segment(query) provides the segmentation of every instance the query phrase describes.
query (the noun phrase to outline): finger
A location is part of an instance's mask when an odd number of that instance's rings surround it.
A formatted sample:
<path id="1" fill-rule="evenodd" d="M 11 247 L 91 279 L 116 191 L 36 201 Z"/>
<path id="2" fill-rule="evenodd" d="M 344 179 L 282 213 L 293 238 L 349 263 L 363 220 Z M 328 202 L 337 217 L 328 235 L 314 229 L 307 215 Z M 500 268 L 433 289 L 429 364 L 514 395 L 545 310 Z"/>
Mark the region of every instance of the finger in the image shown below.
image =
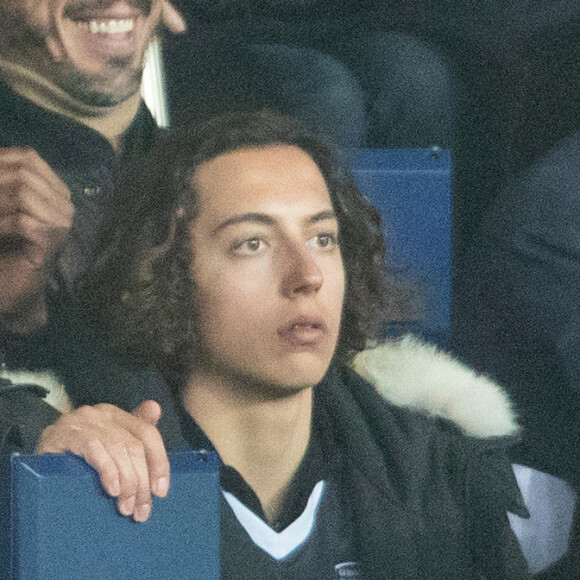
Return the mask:
<path id="1" fill-rule="evenodd" d="M 8 189 L 3 187 L 0 184 L 0 216 L 14 214 L 18 213 L 18 199 L 16 195 L 12 194 Z"/>
<path id="2" fill-rule="evenodd" d="M 137 408 L 133 410 L 132 414 L 135 416 L 140 418 L 154 426 L 156 426 L 161 416 L 162 411 L 160 405 L 156 401 L 152 400 L 148 400 L 141 403 Z"/>
<path id="3" fill-rule="evenodd" d="M 12 212 L 24 213 L 32 216 L 42 223 L 61 227 L 70 228 L 74 211 L 68 188 L 62 182 L 55 185 L 50 184 L 45 175 L 39 175 L 28 168 L 20 169 L 0 172 L 0 196 L 2 203 L 0 210 L 0 215 Z"/>
<path id="4" fill-rule="evenodd" d="M 30 149 L 0 149 L 0 197 L 7 206 L 4 210 L 0 209 L 0 215 L 16 211 L 36 217 L 40 221 L 58 227 L 70 228 L 72 223 L 73 209 L 70 192 L 65 184 L 36 152 Z"/>
<path id="5" fill-rule="evenodd" d="M 185 20 L 181 14 L 169 1 L 165 0 L 162 5 L 162 20 L 165 25 L 172 33 L 179 34 L 183 33 L 187 30 L 187 26 Z"/>
<path id="6" fill-rule="evenodd" d="M 34 150 L 28 147 L 20 148 L 0 148 L 0 175 L 9 172 L 28 171 L 42 177 L 49 187 L 56 190 L 67 190 L 66 186 L 59 176 L 55 173 L 51 166 Z"/>
<path id="7" fill-rule="evenodd" d="M 138 416 L 131 414 L 111 405 L 98 405 L 94 408 L 100 411 L 101 406 L 108 415 L 108 420 L 115 425 L 122 426 L 143 448 L 149 484 L 147 488 L 159 497 L 164 497 L 168 494 L 170 479 L 170 465 L 161 434 L 155 426 Z M 138 413 L 148 414 L 150 419 L 156 419 L 160 409 L 158 403 L 149 400 L 145 406 L 138 408 Z M 133 476 L 140 477 L 144 471 L 140 462 L 139 467 L 139 473 Z M 130 479 L 125 485 L 130 485 Z M 137 483 L 134 490 L 137 491 Z M 121 486 L 125 486 L 122 481 Z"/>
<path id="8" fill-rule="evenodd" d="M 8 215 L 0 216 L 0 236 L 16 238 L 21 238 L 30 243 L 38 245 L 48 244 L 56 238 L 62 238 L 68 230 L 66 227 L 56 227 L 52 228 L 44 224 L 40 223 L 33 217 L 27 214 L 21 213 L 14 213 Z"/>
<path id="9" fill-rule="evenodd" d="M 132 455 L 129 451 L 130 447 L 136 444 L 132 441 L 128 442 L 126 438 L 111 445 L 106 445 L 106 450 L 115 463 L 119 476 L 119 484 L 120 490 L 118 494 L 118 508 L 121 514 L 126 516 L 130 516 L 134 513 L 135 505 L 135 499 L 138 492 L 140 477 L 136 471 L 139 467 L 134 465 Z"/>
<path id="10" fill-rule="evenodd" d="M 14 313 L 18 314 L 18 323 L 12 329 L 19 332 L 22 312 L 26 320 L 23 328 L 27 329 L 29 324 L 36 329 L 46 323 L 45 289 L 46 275 L 41 269 L 33 266 L 30 261 L 12 253 L 3 254 L 0 238 L 0 316 L 7 327 L 12 326 L 11 322 L 14 318 Z"/>
<path id="11" fill-rule="evenodd" d="M 134 414 L 132 418 L 134 422 L 128 427 L 132 434 L 143 444 L 149 475 L 150 487 L 154 494 L 159 497 L 165 497 L 169 491 L 170 479 L 170 465 L 161 435 L 156 427 L 150 422 Z M 157 421 L 160 415 L 160 408 L 157 402 L 147 400 L 146 405 L 142 404 L 136 410 L 138 413 L 149 414 L 149 419 Z M 150 412 L 157 409 L 159 410 L 159 415 Z"/>
<path id="12" fill-rule="evenodd" d="M 136 521 L 143 522 L 147 520 L 151 512 L 151 506 L 152 502 L 149 475 L 149 469 L 144 448 L 138 441 L 135 445 L 130 446 L 128 450 L 130 455 L 137 480 L 137 489 L 134 498 L 134 503 L 133 516 Z"/>
<path id="13" fill-rule="evenodd" d="M 54 453 L 63 453 L 69 451 L 84 458 L 99 474 L 103 485 L 108 494 L 114 497 L 118 497 L 121 491 L 119 472 L 117 465 L 96 434 L 86 434 L 83 438 L 75 437 L 67 438 L 62 430 L 62 422 L 60 421 L 48 427 L 43 431 L 36 450 L 37 454 Z"/>
<path id="14" fill-rule="evenodd" d="M 8 255 L 15 258 L 27 261 L 34 270 L 40 270 L 47 263 L 47 259 L 54 253 L 55 246 L 67 233 L 66 229 L 49 230 L 46 226 L 38 224 L 35 219 L 23 214 L 17 214 L 0 218 L 0 256 L 6 257 Z"/>
<path id="15" fill-rule="evenodd" d="M 142 443 L 134 437 L 124 423 L 138 421 L 128 413 L 112 405 L 101 404 L 94 406 L 83 406 L 69 414 L 61 417 L 58 421 L 44 430 L 41 436 L 37 450 L 41 453 L 49 452 L 54 453 L 71 452 L 81 456 L 98 471 L 105 488 L 111 495 L 119 497 L 120 511 L 125 515 L 130 515 L 134 512 L 132 502 L 136 496 L 141 480 L 146 479 L 145 488 L 149 487 L 145 453 L 141 451 L 141 463 L 133 459 L 136 453 L 135 448 L 143 447 Z M 146 473 L 137 474 L 136 468 Z"/>
<path id="16" fill-rule="evenodd" d="M 169 484 L 170 469 L 166 454 L 165 449 L 160 433 L 156 430 L 148 434 L 143 434 L 143 437 L 150 443 L 147 447 L 147 455 L 150 474 L 151 487 L 157 496 L 164 497 L 168 494 Z M 159 403 L 153 400 L 148 400 L 141 403 L 131 414 L 141 419 L 155 428 L 163 412 Z"/>
<path id="17" fill-rule="evenodd" d="M 112 443 L 108 443 L 106 437 L 103 444 L 108 454 L 114 462 L 119 475 L 119 492 L 117 495 L 119 498 L 119 507 L 122 514 L 127 516 L 133 513 L 132 503 L 130 509 L 121 509 L 121 504 L 126 505 L 135 500 L 139 485 L 139 477 L 136 473 L 132 455 L 129 451 L 130 448 L 138 444 L 128 432 L 122 432 L 121 437 L 115 436 L 115 441 Z"/>
<path id="18" fill-rule="evenodd" d="M 118 505 L 119 511 L 125 515 L 133 515 L 137 521 L 146 521 L 151 510 L 151 489 L 159 496 L 166 495 L 169 485 L 169 463 L 161 435 L 155 426 L 138 416 L 133 415 L 109 404 L 100 404 L 93 407 L 82 407 L 64 417 L 43 432 L 39 446 L 39 452 L 61 452 L 70 451 L 82 456 L 100 473 L 106 491 L 119 498 Z M 138 410 L 152 419 L 157 419 L 160 410 L 158 404 L 151 402 Z"/>
<path id="19" fill-rule="evenodd" d="M 81 455 L 99 474 L 103 485 L 108 494 L 114 497 L 118 497 L 122 492 L 120 474 L 117 463 L 105 448 L 100 440 L 95 438 L 89 445 L 86 451 L 79 449 L 77 455 Z"/>

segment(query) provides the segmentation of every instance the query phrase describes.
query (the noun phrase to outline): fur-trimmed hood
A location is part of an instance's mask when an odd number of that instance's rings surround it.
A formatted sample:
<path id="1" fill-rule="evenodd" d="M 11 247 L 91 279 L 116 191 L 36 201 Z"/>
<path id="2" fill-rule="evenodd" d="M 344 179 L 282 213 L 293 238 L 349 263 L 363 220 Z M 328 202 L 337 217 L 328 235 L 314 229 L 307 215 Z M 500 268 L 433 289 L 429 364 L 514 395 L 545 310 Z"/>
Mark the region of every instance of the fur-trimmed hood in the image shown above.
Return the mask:
<path id="1" fill-rule="evenodd" d="M 488 378 L 478 374 L 433 345 L 426 344 L 411 336 L 407 336 L 401 339 L 385 342 L 376 347 L 358 353 L 351 364 L 352 369 L 374 386 L 382 396 L 392 404 L 447 419 L 457 425 L 465 435 L 481 438 L 516 435 L 518 431 L 517 419 L 507 394 L 495 383 Z M 1 371 L 0 378 L 10 379 L 14 384 L 31 383 L 45 387 L 52 393 L 44 400 L 61 411 L 70 406 L 58 379 L 50 373 L 30 373 Z"/>
<path id="2" fill-rule="evenodd" d="M 351 364 L 352 369 L 374 386 L 384 398 L 394 405 L 405 407 L 449 420 L 459 427 L 465 435 L 483 438 L 517 435 L 518 431 L 517 419 L 507 394 L 495 383 L 488 378 L 478 374 L 433 345 L 425 344 L 410 335 L 399 340 L 389 341 L 374 348 L 358 353 Z"/>

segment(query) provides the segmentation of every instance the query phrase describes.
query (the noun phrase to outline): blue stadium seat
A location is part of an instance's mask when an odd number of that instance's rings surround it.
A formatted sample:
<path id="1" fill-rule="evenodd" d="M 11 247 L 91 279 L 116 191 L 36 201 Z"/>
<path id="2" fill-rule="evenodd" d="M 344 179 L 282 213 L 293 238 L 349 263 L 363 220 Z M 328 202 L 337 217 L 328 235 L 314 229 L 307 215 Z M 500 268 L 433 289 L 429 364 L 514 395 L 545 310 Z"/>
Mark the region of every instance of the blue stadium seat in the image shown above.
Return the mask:
<path id="1" fill-rule="evenodd" d="M 450 151 L 435 147 L 427 149 L 410 149 L 394 150 L 360 149 L 346 152 L 347 159 L 360 189 L 381 212 L 388 249 L 388 259 L 397 272 L 410 297 L 408 310 L 398 319 L 391 321 L 385 333 L 391 335 L 412 331 L 443 347 L 448 346 L 450 329 L 452 212 L 451 207 L 451 177 L 452 171 Z"/>

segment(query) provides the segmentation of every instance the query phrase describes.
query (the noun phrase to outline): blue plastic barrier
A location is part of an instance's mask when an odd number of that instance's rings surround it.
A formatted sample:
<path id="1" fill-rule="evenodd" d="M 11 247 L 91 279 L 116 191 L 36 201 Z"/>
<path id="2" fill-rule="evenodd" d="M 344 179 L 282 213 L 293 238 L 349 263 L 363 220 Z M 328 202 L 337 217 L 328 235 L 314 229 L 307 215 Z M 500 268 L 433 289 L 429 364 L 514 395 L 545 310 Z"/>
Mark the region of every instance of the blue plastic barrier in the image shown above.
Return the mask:
<path id="1" fill-rule="evenodd" d="M 151 518 L 145 523 L 138 523 L 117 513 L 116 502 L 105 493 L 94 470 L 80 458 L 72 455 L 13 455 L 10 460 L 11 506 L 1 505 L 2 510 L 10 508 L 10 528 L 2 533 L 11 535 L 10 558 L 2 558 L 0 577 L 15 580 L 42 580 L 47 579 L 70 580 L 96 579 L 103 580 L 182 579 L 219 580 L 219 490 L 218 457 L 213 453 L 184 452 L 170 454 L 172 481 L 168 498 L 154 500 Z"/>

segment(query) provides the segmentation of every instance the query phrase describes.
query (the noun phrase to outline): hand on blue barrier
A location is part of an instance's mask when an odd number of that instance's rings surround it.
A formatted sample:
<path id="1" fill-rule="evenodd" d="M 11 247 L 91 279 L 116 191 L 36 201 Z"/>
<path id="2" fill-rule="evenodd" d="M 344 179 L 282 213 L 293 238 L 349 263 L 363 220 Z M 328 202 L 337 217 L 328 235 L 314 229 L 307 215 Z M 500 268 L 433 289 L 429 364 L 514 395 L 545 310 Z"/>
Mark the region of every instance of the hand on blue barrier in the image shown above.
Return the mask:
<path id="1" fill-rule="evenodd" d="M 44 430 L 37 448 L 38 453 L 58 453 L 71 452 L 81 456 L 99 472 L 103 486 L 110 495 L 118 498 L 118 509 L 123 515 L 132 516 L 136 521 L 143 522 L 149 518 L 152 503 L 151 494 L 164 498 L 169 491 L 170 467 L 163 441 L 156 425 L 161 415 L 161 408 L 156 401 L 145 401 L 131 413 L 109 404 L 82 407 L 62 417 L 55 423 Z"/>

